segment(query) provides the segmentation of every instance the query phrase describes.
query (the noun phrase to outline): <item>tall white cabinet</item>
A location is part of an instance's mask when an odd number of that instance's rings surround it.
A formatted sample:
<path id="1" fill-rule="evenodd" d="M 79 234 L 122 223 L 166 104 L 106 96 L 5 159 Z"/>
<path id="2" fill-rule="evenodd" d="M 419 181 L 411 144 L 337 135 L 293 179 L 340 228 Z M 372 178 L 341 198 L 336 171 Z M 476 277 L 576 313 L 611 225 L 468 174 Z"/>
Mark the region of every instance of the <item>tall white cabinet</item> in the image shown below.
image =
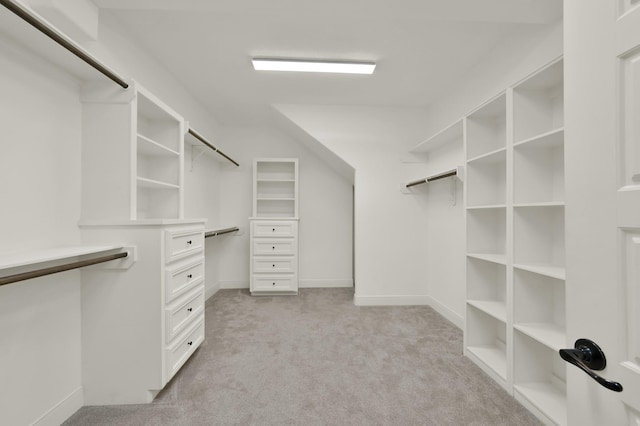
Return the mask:
<path id="1" fill-rule="evenodd" d="M 91 244 L 123 243 L 135 247 L 135 257 L 127 269 L 111 268 L 107 265 L 82 270 L 82 337 L 84 402 L 88 405 L 145 403 L 152 400 L 204 340 L 204 220 L 183 218 L 184 121 L 182 117 L 134 81 L 128 90 L 99 85 L 86 88 L 83 93 L 82 196 L 82 218 L 80 223 L 84 243 Z"/>
<path id="2" fill-rule="evenodd" d="M 297 294 L 298 288 L 298 158 L 263 158 L 253 160 L 253 215 L 250 219 L 250 290 L 252 295 Z"/>
<path id="3" fill-rule="evenodd" d="M 547 424 L 566 425 L 566 364 L 558 355 L 558 349 L 568 347 L 565 329 L 564 196 L 563 61 L 557 60 L 518 83 L 466 116 L 465 144 L 467 173 L 466 198 L 467 252 L 467 296 L 465 342 L 465 354 L 524 405 Z"/>

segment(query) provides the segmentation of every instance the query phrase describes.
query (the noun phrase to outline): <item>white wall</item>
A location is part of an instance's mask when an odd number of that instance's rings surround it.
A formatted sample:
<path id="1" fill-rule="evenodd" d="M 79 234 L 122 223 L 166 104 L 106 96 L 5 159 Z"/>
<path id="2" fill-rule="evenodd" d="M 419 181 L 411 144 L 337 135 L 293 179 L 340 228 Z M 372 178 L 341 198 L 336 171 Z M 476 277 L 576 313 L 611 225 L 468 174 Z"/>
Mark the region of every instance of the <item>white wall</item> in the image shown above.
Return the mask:
<path id="1" fill-rule="evenodd" d="M 235 158 L 242 166 L 221 175 L 220 192 L 222 202 L 220 215 L 222 223 L 239 226 L 243 232 L 220 238 L 226 239 L 226 249 L 219 252 L 220 284 L 222 288 L 249 288 L 249 244 L 248 219 L 252 214 L 252 164 L 255 157 L 299 157 L 299 277 L 301 287 L 352 286 L 352 186 L 350 181 L 338 174 L 325 162 L 296 140 L 274 128 L 251 128 L 225 128 L 222 134 L 223 139 L 233 145 Z"/>
<path id="2" fill-rule="evenodd" d="M 0 37 L 0 67 L 2 74 L 0 81 L 0 126 L 2 133 L 0 164 L 0 196 L 2 202 L 2 219 L 0 223 L 0 252 L 5 253 L 80 243 L 80 233 L 76 224 L 80 214 L 80 179 L 81 109 L 78 84 L 67 75 L 58 71 L 45 62 Z M 0 420 L 0 424 L 15 425 L 30 424 L 61 402 L 59 417 L 52 417 L 53 421 L 61 421 L 74 412 L 81 401 L 80 314 L 80 275 L 77 270 L 0 287 Z"/>

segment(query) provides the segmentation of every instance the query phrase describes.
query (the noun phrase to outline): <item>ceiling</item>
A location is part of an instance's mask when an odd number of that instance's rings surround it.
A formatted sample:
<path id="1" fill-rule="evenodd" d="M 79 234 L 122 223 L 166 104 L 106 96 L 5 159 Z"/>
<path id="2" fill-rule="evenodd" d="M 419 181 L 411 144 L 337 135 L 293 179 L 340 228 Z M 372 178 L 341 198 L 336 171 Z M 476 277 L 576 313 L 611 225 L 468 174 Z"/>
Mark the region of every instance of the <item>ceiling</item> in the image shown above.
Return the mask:
<path id="1" fill-rule="evenodd" d="M 461 0 L 455 1 L 411 0 L 94 0 L 103 13 L 112 13 L 135 39 L 174 74 L 192 94 L 211 110 L 222 125 L 245 125 L 263 122 L 270 116 L 271 104 L 407 107 L 426 107 L 481 60 L 484 55 L 504 39 L 539 29 L 558 20 L 562 14 L 562 0 Z M 250 60 L 254 56 L 375 61 L 378 65 L 372 76 L 269 72 L 254 72 Z"/>

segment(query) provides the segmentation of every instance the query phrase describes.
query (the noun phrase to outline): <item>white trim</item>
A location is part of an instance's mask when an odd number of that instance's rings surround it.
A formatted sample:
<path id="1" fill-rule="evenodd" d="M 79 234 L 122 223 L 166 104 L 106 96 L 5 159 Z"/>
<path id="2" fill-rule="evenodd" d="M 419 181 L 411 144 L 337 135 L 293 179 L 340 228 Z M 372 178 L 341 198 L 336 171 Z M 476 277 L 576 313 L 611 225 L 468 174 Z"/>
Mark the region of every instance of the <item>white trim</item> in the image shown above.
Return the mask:
<path id="1" fill-rule="evenodd" d="M 433 297 L 429 296 L 431 300 L 429 304 L 434 310 L 451 322 L 457 327 L 462 330 L 464 330 L 464 317 L 451 309 Z"/>
<path id="2" fill-rule="evenodd" d="M 431 301 L 430 296 L 420 295 L 387 296 L 362 296 L 354 295 L 354 304 L 357 306 L 400 306 L 423 305 L 429 306 Z"/>
<path id="3" fill-rule="evenodd" d="M 299 279 L 299 288 L 349 288 L 353 287 L 353 279 Z"/>
<path id="4" fill-rule="evenodd" d="M 248 289 L 249 287 L 249 282 L 247 281 L 234 281 L 228 280 L 230 281 L 221 281 L 218 283 L 219 287 L 219 289 Z"/>
<path id="5" fill-rule="evenodd" d="M 70 417 L 83 406 L 83 391 L 82 387 L 79 387 L 71 393 L 69 395 L 59 402 L 31 424 L 33 426 L 58 426 Z"/>

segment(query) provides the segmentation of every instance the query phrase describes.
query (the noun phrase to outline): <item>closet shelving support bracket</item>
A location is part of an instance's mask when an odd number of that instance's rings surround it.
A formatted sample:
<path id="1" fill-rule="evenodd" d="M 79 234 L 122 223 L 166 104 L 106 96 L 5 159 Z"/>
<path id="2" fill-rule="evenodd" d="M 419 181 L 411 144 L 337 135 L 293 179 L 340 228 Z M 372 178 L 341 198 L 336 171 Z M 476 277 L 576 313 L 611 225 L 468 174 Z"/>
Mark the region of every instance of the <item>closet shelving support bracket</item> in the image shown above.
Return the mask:
<path id="1" fill-rule="evenodd" d="M 216 153 L 223 157 L 230 162 L 237 166 L 240 166 L 237 162 L 228 156 L 213 145 L 206 139 L 204 137 L 189 126 L 188 127 L 188 131 L 187 133 L 191 135 L 206 146 L 213 150 Z"/>

